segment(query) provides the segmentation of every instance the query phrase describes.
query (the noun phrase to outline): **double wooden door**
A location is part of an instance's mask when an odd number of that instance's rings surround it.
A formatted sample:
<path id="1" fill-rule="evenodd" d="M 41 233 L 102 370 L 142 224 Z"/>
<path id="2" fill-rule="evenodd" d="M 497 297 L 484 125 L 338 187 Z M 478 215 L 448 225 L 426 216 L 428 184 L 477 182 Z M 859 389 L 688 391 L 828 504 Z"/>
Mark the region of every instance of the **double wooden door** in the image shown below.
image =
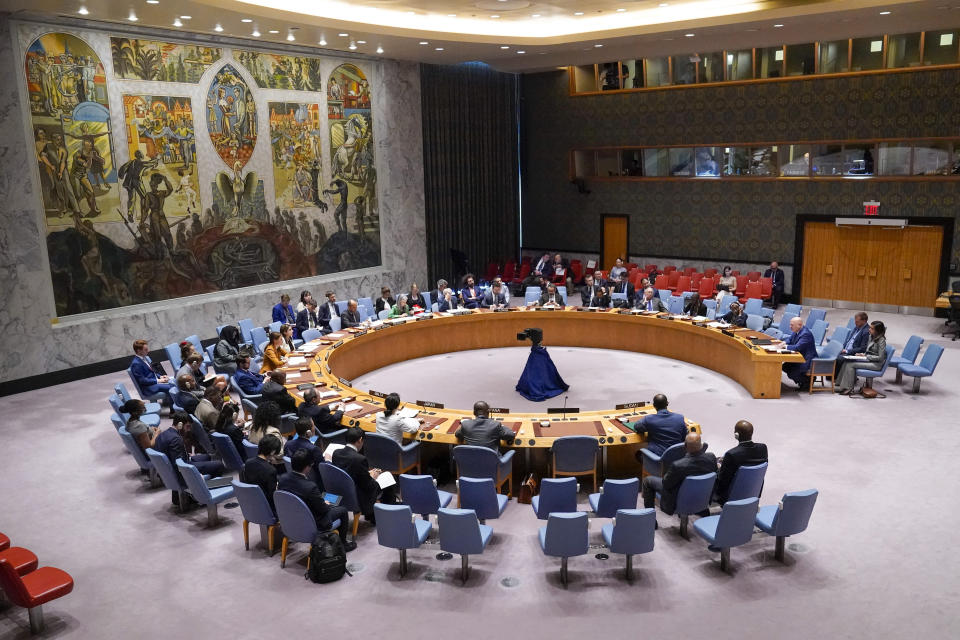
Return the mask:
<path id="1" fill-rule="evenodd" d="M 867 306 L 876 305 L 903 307 L 933 307 L 938 291 L 943 229 L 939 226 L 908 226 L 903 228 L 876 226 L 839 226 L 831 222 L 810 222 L 805 225 L 802 278 L 801 285 L 803 299 L 832 300 L 842 307 L 844 302 Z"/>

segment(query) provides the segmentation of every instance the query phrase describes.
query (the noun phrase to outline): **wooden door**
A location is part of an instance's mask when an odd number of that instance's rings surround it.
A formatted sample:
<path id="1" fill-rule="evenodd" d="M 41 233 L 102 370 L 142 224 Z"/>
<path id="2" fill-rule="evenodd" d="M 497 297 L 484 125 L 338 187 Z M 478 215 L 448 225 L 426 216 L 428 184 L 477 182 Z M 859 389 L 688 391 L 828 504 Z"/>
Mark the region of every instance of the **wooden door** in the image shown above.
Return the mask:
<path id="1" fill-rule="evenodd" d="M 834 290 L 832 299 L 838 301 L 865 302 L 867 270 L 870 254 L 869 239 L 871 228 L 858 226 L 847 227 L 837 227 L 837 235 Z"/>
<path id="2" fill-rule="evenodd" d="M 896 306 L 901 305 L 902 284 L 901 271 L 901 244 L 906 230 L 894 227 L 869 227 L 866 242 L 866 252 L 867 258 L 865 262 L 864 295 L 862 299 L 865 303 Z"/>
<path id="3" fill-rule="evenodd" d="M 943 228 L 939 226 L 910 226 L 904 229 L 900 246 L 899 277 L 902 283 L 900 306 L 932 307 L 939 292 L 939 275 L 943 236 Z"/>
<path id="4" fill-rule="evenodd" d="M 834 223 L 811 222 L 806 224 L 804 230 L 804 238 L 803 261 L 801 286 L 804 297 L 817 299 L 830 300 L 835 299 L 833 294 L 836 269 L 835 263 L 838 229 Z"/>
<path id="5" fill-rule="evenodd" d="M 608 270 L 614 266 L 617 257 L 623 258 L 627 263 L 629 254 L 628 245 L 629 223 L 627 216 L 615 215 L 602 215 L 602 239 L 601 258 L 600 262 L 603 270 Z"/>

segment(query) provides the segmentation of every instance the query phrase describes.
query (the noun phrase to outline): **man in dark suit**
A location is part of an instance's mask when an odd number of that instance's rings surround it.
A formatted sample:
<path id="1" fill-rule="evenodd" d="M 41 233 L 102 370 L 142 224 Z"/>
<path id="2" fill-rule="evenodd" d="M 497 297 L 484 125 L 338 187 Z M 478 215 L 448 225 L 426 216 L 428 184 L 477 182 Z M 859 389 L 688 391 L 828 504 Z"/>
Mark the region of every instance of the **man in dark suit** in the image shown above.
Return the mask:
<path id="1" fill-rule="evenodd" d="M 645 311 L 668 312 L 667 308 L 660 298 L 655 295 L 656 293 L 654 287 L 647 287 L 644 291 L 642 296 L 637 296 L 634 307 Z"/>
<path id="2" fill-rule="evenodd" d="M 661 493 L 660 502 L 660 508 L 665 514 L 672 515 L 676 510 L 678 493 L 683 480 L 687 477 L 715 473 L 717 469 L 717 463 L 715 455 L 704 451 L 700 435 L 696 433 L 689 433 L 684 440 L 686 455 L 673 463 L 662 478 L 655 476 L 646 476 L 643 481 L 642 488 L 643 499 L 645 508 L 651 508 L 655 506 L 655 497 L 657 492 Z"/>
<path id="3" fill-rule="evenodd" d="M 344 329 L 357 327 L 361 325 L 363 321 L 358 311 L 358 302 L 354 299 L 350 299 L 347 304 L 347 308 L 341 316 L 341 325 Z"/>
<path id="4" fill-rule="evenodd" d="M 286 373 L 278 369 L 267 373 L 268 379 L 264 382 L 261 393 L 264 401 L 272 401 L 278 404 L 282 413 L 295 413 L 297 410 L 295 399 L 291 396 L 285 387 Z"/>
<path id="5" fill-rule="evenodd" d="M 870 336 L 868 322 L 868 315 L 864 312 L 858 312 L 854 317 L 855 326 L 845 342 L 840 354 L 841 356 L 857 354 L 866 352 Z"/>
<path id="6" fill-rule="evenodd" d="M 314 434 L 312 421 L 307 417 L 300 417 L 295 422 L 295 429 L 297 436 L 295 439 L 288 440 L 284 446 L 284 455 L 292 459 L 296 452 L 303 450 L 310 454 L 312 461 L 310 478 L 320 486 L 321 485 L 319 469 L 318 465 L 324 463 L 323 450 L 310 441 Z"/>
<path id="7" fill-rule="evenodd" d="M 177 378 L 177 404 L 189 414 L 194 414 L 199 403 L 203 398 L 204 392 L 197 387 L 195 379 L 191 374 L 183 374 Z"/>
<path id="8" fill-rule="evenodd" d="M 599 305 L 599 301 L 600 295 L 599 288 L 594 282 L 594 278 L 592 274 L 588 274 L 584 276 L 584 285 L 580 288 L 581 302 L 581 306 L 586 307 L 594 307 Z"/>
<path id="9" fill-rule="evenodd" d="M 302 337 L 304 332 L 308 329 L 318 329 L 323 333 L 329 333 L 329 325 L 325 331 L 321 325 L 317 312 L 317 306 L 315 301 L 311 299 L 306 302 L 304 309 L 297 314 L 297 325 L 296 323 L 297 335 Z"/>
<path id="10" fill-rule="evenodd" d="M 615 299 L 613 301 L 613 305 L 628 308 L 632 306 L 635 298 L 635 290 L 634 286 L 627 278 L 626 273 L 621 273 L 613 278 L 615 283 L 611 293 L 626 294 L 626 301 Z"/>
<path id="11" fill-rule="evenodd" d="M 315 389 L 307 389 L 303 394 L 304 402 L 298 407 L 298 415 L 302 418 L 307 418 L 311 419 L 315 427 L 317 434 L 322 435 L 341 429 L 341 421 L 343 414 L 343 410 L 338 410 L 332 414 L 328 404 L 318 405 L 318 395 Z"/>
<path id="12" fill-rule="evenodd" d="M 373 506 L 379 497 L 386 503 L 395 503 L 395 484 L 382 491 L 377 481 L 383 470 L 370 468 L 368 460 L 360 451 L 363 446 L 363 430 L 357 427 L 349 427 L 346 434 L 346 446 L 334 452 L 332 456 L 332 463 L 348 473 L 356 486 L 358 500 L 361 510 L 366 520 L 375 525 L 374 511 Z"/>
<path id="13" fill-rule="evenodd" d="M 311 453 L 305 450 L 298 450 L 291 459 L 291 471 L 280 476 L 277 489 L 292 493 L 301 499 L 307 505 L 315 519 L 318 530 L 322 532 L 330 530 L 335 520 L 340 520 L 338 533 L 346 551 L 356 550 L 356 542 L 348 541 L 347 536 L 349 517 L 347 509 L 340 506 L 332 506 L 325 501 L 323 493 L 314 481 L 310 480 L 306 474 L 311 468 L 313 459 Z"/>
<path id="14" fill-rule="evenodd" d="M 550 253 L 544 253 L 540 259 L 533 267 L 530 273 L 522 284 L 524 289 L 529 286 L 537 286 L 541 277 L 549 280 L 553 275 L 553 263 Z"/>
<path id="15" fill-rule="evenodd" d="M 505 296 L 502 291 L 502 287 L 499 283 L 494 283 L 490 290 L 482 297 L 480 304 L 481 308 L 490 308 L 495 309 L 507 307 L 507 301 Z"/>
<path id="16" fill-rule="evenodd" d="M 657 413 L 648 415 L 631 425 L 636 432 L 646 438 L 646 448 L 652 453 L 661 456 L 667 448 L 675 444 L 682 442 L 688 431 L 683 415 L 668 410 L 668 398 L 663 394 L 656 394 L 653 399 L 653 405 Z"/>
<path id="17" fill-rule="evenodd" d="M 278 322 L 288 324 L 294 324 L 296 319 L 294 308 L 290 304 L 290 296 L 282 293 L 280 302 L 272 308 L 272 318 L 273 322 Z"/>
<path id="18" fill-rule="evenodd" d="M 539 305 L 542 306 L 563 307 L 564 303 L 561 294 L 558 293 L 556 286 L 552 283 L 548 283 L 539 300 Z"/>
<path id="19" fill-rule="evenodd" d="M 163 392 L 167 392 L 173 385 L 169 380 L 168 375 L 160 376 L 154 371 L 149 354 L 148 341 L 139 339 L 133 342 L 133 349 L 135 356 L 131 362 L 130 369 L 140 391 L 145 395 L 152 395 Z"/>
<path id="20" fill-rule="evenodd" d="M 489 418 L 489 405 L 483 401 L 479 401 L 474 404 L 473 410 L 475 418 L 463 420 L 455 435 L 457 441 L 467 445 L 487 447 L 499 453 L 499 445 L 501 440 L 505 441 L 509 446 L 515 438 L 515 433 L 498 421 Z"/>
<path id="21" fill-rule="evenodd" d="M 785 278 L 783 270 L 779 268 L 778 263 L 773 261 L 768 269 L 764 272 L 763 277 L 768 277 L 772 279 L 772 289 L 770 301 L 773 308 L 777 308 L 779 302 L 783 296 L 785 283 Z"/>
<path id="22" fill-rule="evenodd" d="M 476 286 L 475 279 L 473 274 L 466 274 L 463 279 L 463 287 L 460 292 L 460 296 L 464 307 L 471 309 L 478 308 L 481 300 L 481 292 L 480 288 Z"/>
<path id="23" fill-rule="evenodd" d="M 439 304 L 443 299 L 444 297 L 444 290 L 448 288 L 448 284 L 446 280 L 441 278 L 437 282 L 437 288 L 431 291 L 430 294 L 431 302 Z"/>
<path id="24" fill-rule="evenodd" d="M 173 426 L 157 434 L 152 448 L 157 451 L 166 455 L 175 469 L 177 459 L 194 465 L 203 474 L 217 477 L 225 473 L 225 467 L 221 461 L 213 460 L 209 455 L 203 454 L 188 456 L 183 438 L 184 433 L 189 431 L 191 422 L 189 415 L 183 412 L 178 412 L 173 414 Z"/>
<path id="25" fill-rule="evenodd" d="M 272 510 L 276 515 L 276 510 L 274 502 L 274 493 L 277 487 L 278 476 L 277 469 L 277 460 L 283 467 L 283 462 L 281 458 L 281 439 L 274 434 L 267 434 L 261 438 L 258 444 L 258 455 L 247 459 L 240 473 L 240 479 L 243 483 L 259 485 L 264 494 Z"/>
<path id="26" fill-rule="evenodd" d="M 332 291 L 326 291 L 326 297 L 327 301 L 318 311 L 319 322 L 324 333 L 328 333 L 332 331 L 330 324 L 330 320 L 334 317 L 340 317 L 340 313 L 336 303 L 336 294 Z"/>
<path id="27" fill-rule="evenodd" d="M 717 484 L 715 488 L 715 500 L 721 504 L 726 502 L 737 470 L 742 466 L 749 466 L 761 464 L 768 461 L 767 446 L 762 443 L 756 443 L 752 441 L 754 426 L 746 420 L 740 420 L 735 425 L 734 437 L 738 442 L 737 446 L 729 450 L 724 454 L 718 474 Z"/>
<path id="28" fill-rule="evenodd" d="M 238 385 L 245 394 L 252 395 L 256 395 L 262 392 L 263 383 L 265 382 L 265 376 L 259 373 L 250 371 L 250 364 L 251 360 L 248 355 L 239 355 L 237 358 L 238 369 L 234 377 Z"/>
<path id="29" fill-rule="evenodd" d="M 792 333 L 785 341 L 778 341 L 786 349 L 800 353 L 804 358 L 804 363 L 784 363 L 782 367 L 790 379 L 797 383 L 801 391 L 809 389 L 810 380 L 806 374 L 810 366 L 811 360 L 817 356 L 815 342 L 812 332 L 804 326 L 801 318 L 798 316 L 791 319 L 790 326 Z"/>

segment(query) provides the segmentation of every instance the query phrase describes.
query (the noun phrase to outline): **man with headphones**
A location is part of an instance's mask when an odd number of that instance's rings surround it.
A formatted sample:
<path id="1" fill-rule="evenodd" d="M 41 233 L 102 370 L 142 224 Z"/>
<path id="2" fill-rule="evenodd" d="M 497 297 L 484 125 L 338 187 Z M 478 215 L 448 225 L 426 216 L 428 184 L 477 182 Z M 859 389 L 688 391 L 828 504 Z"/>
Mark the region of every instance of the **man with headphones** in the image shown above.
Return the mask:
<path id="1" fill-rule="evenodd" d="M 762 443 L 756 443 L 752 440 L 754 428 L 748 420 L 740 420 L 734 426 L 734 436 L 739 444 L 725 453 L 721 460 L 715 491 L 714 500 L 722 505 L 726 501 L 737 471 L 742 466 L 749 466 L 761 464 L 768 461 L 767 446 Z"/>

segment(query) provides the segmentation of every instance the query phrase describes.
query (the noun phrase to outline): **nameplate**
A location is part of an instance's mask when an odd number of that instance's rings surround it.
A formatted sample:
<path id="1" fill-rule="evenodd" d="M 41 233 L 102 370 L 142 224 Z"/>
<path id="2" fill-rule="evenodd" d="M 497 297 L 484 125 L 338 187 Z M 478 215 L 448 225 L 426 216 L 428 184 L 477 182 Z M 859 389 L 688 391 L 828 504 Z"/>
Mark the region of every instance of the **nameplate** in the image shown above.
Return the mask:
<path id="1" fill-rule="evenodd" d="M 356 337 L 358 337 L 366 334 L 368 332 L 365 330 L 354 330 L 354 332 L 353 332 Z"/>
<path id="2" fill-rule="evenodd" d="M 493 407 L 489 407 L 489 414 L 506 414 L 510 413 L 509 408 Z"/>
<path id="3" fill-rule="evenodd" d="M 721 329 L 721 333 L 728 336 L 734 337 L 735 335 L 736 334 L 732 331 L 727 329 Z"/>
<path id="4" fill-rule="evenodd" d="M 615 407 L 616 410 L 621 410 L 637 408 L 646 406 L 647 403 L 644 401 L 640 401 L 638 402 L 634 402 L 621 404 L 617 404 Z"/>
<path id="5" fill-rule="evenodd" d="M 492 310 L 496 313 L 497 312 L 509 312 L 514 311 L 514 308 L 499 308 Z"/>
<path id="6" fill-rule="evenodd" d="M 539 311 L 556 311 L 559 309 L 555 307 L 539 307 L 534 310 Z"/>
<path id="7" fill-rule="evenodd" d="M 548 408 L 547 411 L 548 414 L 554 414 L 575 413 L 579 413 L 580 409 L 568 407 L 569 408 L 558 407 L 553 408 Z"/>
<path id="8" fill-rule="evenodd" d="M 414 403 L 426 408 L 430 408 L 443 409 L 445 404 L 430 401 L 418 400 Z"/>
<path id="9" fill-rule="evenodd" d="M 373 390 L 369 390 L 368 392 L 371 396 L 383 399 L 385 399 L 387 394 L 377 391 Z"/>
<path id="10" fill-rule="evenodd" d="M 343 385 L 348 387 L 352 385 L 351 384 L 350 381 L 345 379 L 341 377 L 338 377 L 338 381 Z"/>

